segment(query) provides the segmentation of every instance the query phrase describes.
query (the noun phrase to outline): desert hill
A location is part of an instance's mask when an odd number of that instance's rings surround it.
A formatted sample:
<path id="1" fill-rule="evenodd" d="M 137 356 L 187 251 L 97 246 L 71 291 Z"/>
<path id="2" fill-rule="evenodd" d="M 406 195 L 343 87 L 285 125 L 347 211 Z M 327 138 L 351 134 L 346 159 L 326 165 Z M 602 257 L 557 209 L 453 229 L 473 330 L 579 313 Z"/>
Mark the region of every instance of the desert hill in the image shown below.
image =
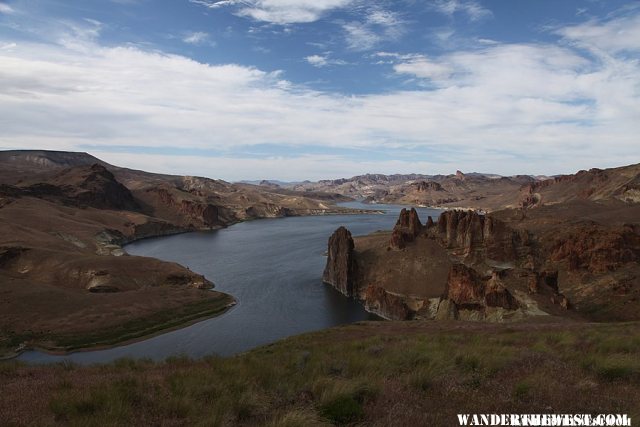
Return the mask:
<path id="1" fill-rule="evenodd" d="M 54 349 L 66 349 L 112 343 L 146 334 L 162 328 L 221 312 L 233 304 L 233 297 L 216 292 L 203 291 L 212 287 L 211 281 L 179 265 L 146 258 L 127 256 L 121 246 L 136 239 L 194 230 L 215 229 L 248 219 L 348 212 L 335 206 L 332 201 L 344 198 L 324 194 L 315 199 L 291 190 L 274 191 L 258 186 L 233 184 L 206 178 L 163 175 L 116 167 L 85 153 L 34 151 L 0 151 L 0 279 L 3 295 L 0 313 L 0 347 L 10 351 L 23 344 Z M 172 313 L 170 322 L 166 318 L 166 313 Z M 120 328 L 120 335 L 110 332 Z"/>

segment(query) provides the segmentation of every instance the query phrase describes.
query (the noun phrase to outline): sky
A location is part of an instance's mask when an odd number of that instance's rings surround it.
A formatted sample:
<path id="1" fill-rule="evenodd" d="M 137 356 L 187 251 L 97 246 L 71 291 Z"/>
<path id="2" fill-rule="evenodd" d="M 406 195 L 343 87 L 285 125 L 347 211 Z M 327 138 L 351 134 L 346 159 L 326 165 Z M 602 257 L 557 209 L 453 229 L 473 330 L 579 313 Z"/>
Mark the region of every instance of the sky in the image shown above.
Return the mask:
<path id="1" fill-rule="evenodd" d="M 396 173 L 449 174 L 458 170 L 490 173 L 548 175 L 640 163 L 640 1 L 620 0 L 181 0 L 0 0 L 0 149 L 39 149 L 85 151 L 113 164 L 156 172 L 204 176 L 234 181 L 246 179 L 313 180 L 346 177 L 366 173 Z"/>

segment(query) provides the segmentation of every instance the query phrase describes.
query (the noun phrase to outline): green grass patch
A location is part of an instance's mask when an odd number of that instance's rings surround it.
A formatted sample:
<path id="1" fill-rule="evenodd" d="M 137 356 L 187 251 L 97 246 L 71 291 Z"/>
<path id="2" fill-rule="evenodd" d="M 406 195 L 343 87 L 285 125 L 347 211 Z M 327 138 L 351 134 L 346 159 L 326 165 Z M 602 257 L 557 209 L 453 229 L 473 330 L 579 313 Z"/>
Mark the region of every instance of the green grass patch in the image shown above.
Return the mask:
<path id="1" fill-rule="evenodd" d="M 329 401 L 321 406 L 320 411 L 322 415 L 334 424 L 341 425 L 359 421 L 364 415 L 364 410 L 361 403 L 356 400 L 353 396 L 347 395 L 340 395 Z"/>
<path id="2" fill-rule="evenodd" d="M 54 342 L 53 348 L 69 351 L 100 346 L 108 346 L 150 335 L 165 330 L 181 326 L 190 322 L 215 316 L 220 314 L 227 310 L 227 305 L 231 302 L 231 298 L 225 294 L 215 298 L 210 298 L 190 304 L 175 308 L 161 311 L 149 316 L 129 321 L 122 324 L 88 333 L 69 335 L 52 335 L 47 337 Z"/>

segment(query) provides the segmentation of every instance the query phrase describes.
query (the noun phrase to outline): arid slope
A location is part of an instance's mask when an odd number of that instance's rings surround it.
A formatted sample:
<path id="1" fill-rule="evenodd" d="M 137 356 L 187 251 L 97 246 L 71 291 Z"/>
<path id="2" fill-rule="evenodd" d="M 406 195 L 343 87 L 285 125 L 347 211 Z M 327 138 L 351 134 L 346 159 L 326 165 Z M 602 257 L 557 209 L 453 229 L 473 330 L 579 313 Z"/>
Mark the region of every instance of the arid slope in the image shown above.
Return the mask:
<path id="1" fill-rule="evenodd" d="M 113 344 L 222 312 L 234 302 L 232 296 L 210 291 L 211 281 L 179 265 L 146 258 L 128 256 L 122 248 L 125 243 L 141 238 L 194 230 L 215 229 L 248 219 L 297 215 L 325 214 L 346 211 L 334 206 L 332 197 L 324 194 L 319 201 L 292 191 L 281 194 L 258 186 L 238 185 L 205 178 L 161 175 L 115 167 L 84 153 L 33 151 L 0 152 L 0 305 L 0 353 L 31 346 L 60 350 Z"/>

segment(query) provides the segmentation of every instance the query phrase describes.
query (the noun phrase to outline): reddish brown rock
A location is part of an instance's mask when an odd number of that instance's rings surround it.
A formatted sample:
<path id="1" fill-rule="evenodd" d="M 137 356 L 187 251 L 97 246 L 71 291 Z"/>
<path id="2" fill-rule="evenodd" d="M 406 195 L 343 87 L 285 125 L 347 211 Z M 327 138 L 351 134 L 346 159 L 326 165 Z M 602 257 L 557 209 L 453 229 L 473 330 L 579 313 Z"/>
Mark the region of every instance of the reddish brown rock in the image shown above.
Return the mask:
<path id="1" fill-rule="evenodd" d="M 509 310 L 515 310 L 519 308 L 518 302 L 502 283 L 499 272 L 493 272 L 491 279 L 488 282 L 485 288 L 485 303 L 487 307 L 500 307 Z"/>
<path id="2" fill-rule="evenodd" d="M 426 226 L 427 229 L 430 229 L 434 227 L 435 225 L 435 224 L 431 216 L 428 216 L 428 219 L 425 226 Z"/>
<path id="3" fill-rule="evenodd" d="M 332 235 L 329 240 L 328 247 L 328 254 L 327 263 L 323 275 L 323 282 L 332 286 L 345 295 L 350 297 L 356 294 L 354 287 L 356 266 L 354 255 L 354 242 L 351 234 L 346 228 L 341 226 Z"/>
<path id="4" fill-rule="evenodd" d="M 129 189 L 116 180 L 113 174 L 100 164 L 94 164 L 90 166 L 80 166 L 64 170 L 43 182 L 21 187 L 4 186 L 4 193 L 10 192 L 14 197 L 27 196 L 34 197 L 64 204 L 70 206 L 75 206 L 83 208 L 89 207 L 108 210 L 124 210 L 137 211 L 141 208 Z"/>
<path id="5" fill-rule="evenodd" d="M 444 298 L 454 303 L 458 309 L 459 308 L 478 310 L 483 310 L 484 307 L 498 307 L 510 310 L 517 310 L 520 306 L 517 300 L 502 283 L 501 277 L 501 273 L 494 271 L 490 278 L 482 278 L 474 269 L 462 264 L 454 264 L 450 269 L 445 291 Z"/>
<path id="6" fill-rule="evenodd" d="M 423 181 L 416 183 L 412 184 L 413 188 L 414 186 L 418 192 L 437 191 L 444 191 L 442 187 L 439 183 L 431 181 Z"/>
<path id="7" fill-rule="evenodd" d="M 419 235 L 423 228 L 416 210 L 413 208 L 409 211 L 403 208 L 401 212 L 398 220 L 393 230 L 391 239 L 389 244 L 391 248 L 398 249 L 403 249 L 407 243 L 414 241 L 417 236 Z"/>
<path id="8" fill-rule="evenodd" d="M 458 305 L 481 305 L 484 301 L 485 285 L 482 279 L 474 269 L 468 267 L 463 264 L 454 264 L 450 269 L 445 290 L 445 297 Z"/>
<path id="9" fill-rule="evenodd" d="M 175 196 L 166 187 L 149 190 L 156 193 L 160 202 L 165 206 L 170 208 L 181 217 L 186 219 L 192 227 L 213 227 L 221 224 L 219 216 L 219 209 L 217 206 L 210 204 L 188 199 L 181 199 L 180 196 Z"/>
<path id="10" fill-rule="evenodd" d="M 408 320 L 412 319 L 415 313 L 407 305 L 403 297 L 398 295 L 387 292 L 384 288 L 372 285 L 366 288 L 364 293 L 361 297 L 367 311 L 373 313 L 390 320 Z"/>
<path id="11" fill-rule="evenodd" d="M 400 228 L 404 230 L 411 234 L 415 237 L 421 232 L 422 226 L 416 210 L 412 207 L 408 212 L 404 207 L 400 213 L 399 218 L 396 223 L 396 228 Z"/>
<path id="12" fill-rule="evenodd" d="M 596 273 L 611 271 L 627 263 L 640 261 L 640 227 L 633 225 L 627 225 L 613 229 L 603 227 L 595 225 L 585 225 L 577 229 L 556 236 L 556 241 L 551 245 L 550 256 L 551 261 L 565 261 L 569 270 L 585 269 L 591 272 Z"/>
<path id="13" fill-rule="evenodd" d="M 77 201 L 78 204 L 85 205 L 100 209 L 133 210 L 139 210 L 139 206 L 129 189 L 116 180 L 113 174 L 100 164 L 94 164 L 86 170 L 79 169 L 77 187 L 69 196 Z M 69 178 L 66 172 L 56 179 L 62 183 L 66 182 Z"/>
<path id="14" fill-rule="evenodd" d="M 476 255 L 480 253 L 488 258 L 499 261 L 515 261 L 518 256 L 518 249 L 529 244 L 528 233 L 524 231 L 516 231 L 507 226 L 503 221 L 471 211 L 451 210 L 442 213 L 438 220 L 438 231 L 444 244 L 447 248 L 460 250 L 466 256 Z"/>
<path id="15" fill-rule="evenodd" d="M 554 304 L 560 305 L 563 309 L 567 310 L 571 308 L 571 306 L 569 300 L 562 294 L 556 294 L 551 297 L 551 302 Z"/>
<path id="16" fill-rule="evenodd" d="M 407 241 L 404 233 L 399 229 L 394 229 L 392 233 L 391 238 L 389 244 L 390 248 L 398 249 L 402 249 L 406 247 L 406 241 Z"/>
<path id="17" fill-rule="evenodd" d="M 218 217 L 218 207 L 210 204 L 199 203 L 187 200 L 183 200 L 179 209 L 180 213 L 186 216 L 200 220 L 204 226 L 211 227 L 219 224 Z"/>

